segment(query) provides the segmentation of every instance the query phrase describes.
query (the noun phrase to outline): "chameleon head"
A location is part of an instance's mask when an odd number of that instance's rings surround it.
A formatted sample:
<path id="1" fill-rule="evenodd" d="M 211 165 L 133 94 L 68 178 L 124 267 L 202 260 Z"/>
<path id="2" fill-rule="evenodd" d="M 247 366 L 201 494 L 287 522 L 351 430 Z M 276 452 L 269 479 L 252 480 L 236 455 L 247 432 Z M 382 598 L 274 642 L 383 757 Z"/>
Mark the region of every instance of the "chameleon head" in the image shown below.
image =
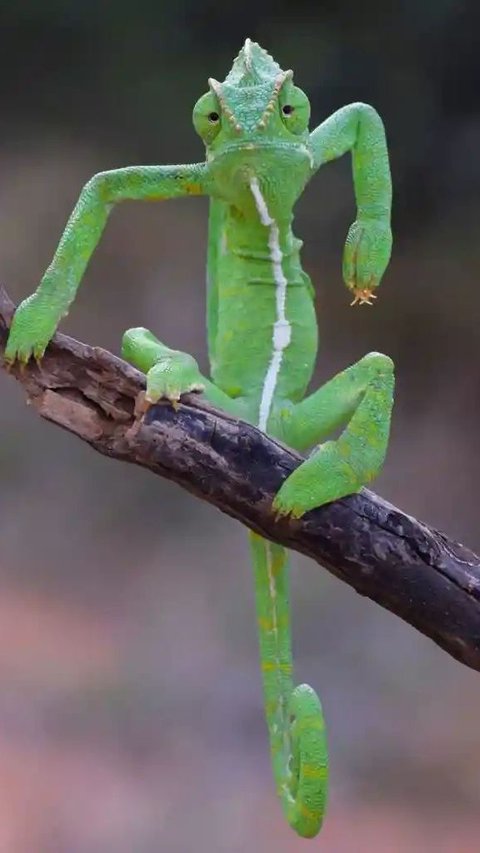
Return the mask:
<path id="1" fill-rule="evenodd" d="M 220 187 L 237 193 L 253 175 L 268 186 L 273 171 L 277 173 L 285 163 L 292 186 L 292 172 L 298 171 L 298 192 L 303 188 L 311 169 L 308 126 L 310 115 L 310 105 L 307 97 L 301 89 L 293 84 L 293 71 L 283 71 L 275 60 L 259 45 L 247 39 L 224 82 L 209 79 L 209 91 L 198 100 L 193 111 L 193 126 L 206 144 L 207 156 L 213 175 Z"/>

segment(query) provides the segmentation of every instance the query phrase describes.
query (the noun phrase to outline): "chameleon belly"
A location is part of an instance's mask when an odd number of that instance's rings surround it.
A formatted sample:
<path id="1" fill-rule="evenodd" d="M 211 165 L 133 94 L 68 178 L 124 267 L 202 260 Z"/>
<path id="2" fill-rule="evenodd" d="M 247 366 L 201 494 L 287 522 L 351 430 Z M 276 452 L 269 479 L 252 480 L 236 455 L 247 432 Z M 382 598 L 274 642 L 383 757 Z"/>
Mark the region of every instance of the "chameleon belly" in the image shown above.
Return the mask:
<path id="1" fill-rule="evenodd" d="M 223 248 L 217 248 L 217 267 L 208 277 L 216 282 L 216 328 L 212 374 L 214 381 L 227 393 L 235 397 L 248 397 L 252 407 L 250 419 L 265 429 L 272 406 L 277 400 L 300 400 L 312 375 L 317 348 L 317 325 L 310 281 L 301 268 L 299 257 L 300 242 L 293 237 L 289 225 L 280 227 L 273 222 L 258 223 L 258 231 L 249 251 L 244 248 L 243 233 L 236 228 L 236 216 L 227 217 L 224 228 L 218 239 L 223 242 Z"/>

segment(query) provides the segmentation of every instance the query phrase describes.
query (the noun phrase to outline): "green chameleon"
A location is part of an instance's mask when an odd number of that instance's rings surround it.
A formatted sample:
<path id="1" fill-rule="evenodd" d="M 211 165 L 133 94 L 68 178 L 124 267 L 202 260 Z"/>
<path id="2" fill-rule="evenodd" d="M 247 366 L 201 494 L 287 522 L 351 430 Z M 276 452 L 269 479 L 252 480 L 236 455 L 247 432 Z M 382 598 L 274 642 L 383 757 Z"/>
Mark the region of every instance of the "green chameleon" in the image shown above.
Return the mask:
<path id="1" fill-rule="evenodd" d="M 391 254 L 391 180 L 383 124 L 374 108 L 360 102 L 344 106 L 309 133 L 310 104 L 306 95 L 260 46 L 247 39 L 224 82 L 209 79 L 209 91 L 198 100 L 193 111 L 193 125 L 206 146 L 206 162 L 190 165 L 129 167 L 97 174 L 84 186 L 52 261 L 35 293 L 20 305 L 14 318 L 5 355 L 8 362 L 40 360 L 62 317 L 66 315 L 114 204 L 127 200 L 159 200 L 190 195 L 205 195 L 210 197 L 208 257 L 208 341 L 212 380 L 202 377 L 194 357 L 163 345 L 151 332 L 139 327 L 125 332 L 121 354 L 146 374 L 146 405 L 165 397 L 175 405 L 183 393 L 201 390 L 214 405 L 248 421 L 300 451 L 316 448 L 282 485 L 273 503 L 276 514 L 298 518 L 313 508 L 355 492 L 378 473 L 386 453 L 393 396 L 393 364 L 388 356 L 372 352 L 305 399 L 304 395 L 314 368 L 317 346 L 317 328 L 312 285 L 300 262 L 301 241 L 292 234 L 292 210 L 308 181 L 321 165 L 351 151 L 358 217 L 348 230 L 342 272 L 355 304 L 371 304 Z M 322 825 L 327 793 L 328 761 L 324 721 L 320 701 L 309 685 L 293 686 L 288 593 L 288 557 L 285 549 L 250 533 L 265 706 L 275 784 L 288 822 L 302 836 L 313 837 Z M 344 427 L 337 440 L 323 440 L 340 427 Z"/>

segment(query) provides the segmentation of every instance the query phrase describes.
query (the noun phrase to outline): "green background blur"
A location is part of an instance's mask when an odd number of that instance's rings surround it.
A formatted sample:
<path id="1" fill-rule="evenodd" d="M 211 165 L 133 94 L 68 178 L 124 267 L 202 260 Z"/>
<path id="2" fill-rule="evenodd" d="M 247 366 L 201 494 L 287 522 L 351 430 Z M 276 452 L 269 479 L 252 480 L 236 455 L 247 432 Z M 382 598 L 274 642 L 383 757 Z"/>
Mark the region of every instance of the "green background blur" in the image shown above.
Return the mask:
<path id="1" fill-rule="evenodd" d="M 17 301 L 33 290 L 49 262 L 82 185 L 97 171 L 129 164 L 189 162 L 203 158 L 202 148 L 191 127 L 191 109 L 210 75 L 222 80 L 247 34 L 265 46 L 311 96 L 314 124 L 348 101 L 364 100 L 377 107 L 387 126 L 395 190 L 393 259 L 374 309 L 351 310 L 341 278 L 341 247 L 354 213 L 349 157 L 327 167 L 313 180 L 299 206 L 295 230 L 305 241 L 304 262 L 315 283 L 322 342 L 316 384 L 372 349 L 386 351 L 397 362 L 397 399 L 389 457 L 376 487 L 385 497 L 473 547 L 480 547 L 479 481 L 480 367 L 477 344 L 480 319 L 480 4 L 455 0 L 384 2 L 198 2 L 4 0 L 0 5 L 0 278 Z M 103 459 L 69 435 L 35 418 L 14 381 L 0 376 L 0 852 L 5 853 L 165 853 L 308 850 L 285 825 L 273 793 L 262 712 L 252 588 L 244 530 L 212 508 L 146 472 Z M 296 557 L 293 576 L 294 637 L 298 680 L 308 680 L 321 694 L 329 724 L 332 774 L 331 798 L 324 833 L 307 848 L 328 853 L 474 853 L 480 849 L 480 679 L 426 639 L 306 560 Z M 202 198 L 162 204 L 127 204 L 113 214 L 64 331 L 117 352 L 124 328 L 147 324 L 164 341 L 194 354 L 206 369 L 204 281 L 207 202 Z"/>

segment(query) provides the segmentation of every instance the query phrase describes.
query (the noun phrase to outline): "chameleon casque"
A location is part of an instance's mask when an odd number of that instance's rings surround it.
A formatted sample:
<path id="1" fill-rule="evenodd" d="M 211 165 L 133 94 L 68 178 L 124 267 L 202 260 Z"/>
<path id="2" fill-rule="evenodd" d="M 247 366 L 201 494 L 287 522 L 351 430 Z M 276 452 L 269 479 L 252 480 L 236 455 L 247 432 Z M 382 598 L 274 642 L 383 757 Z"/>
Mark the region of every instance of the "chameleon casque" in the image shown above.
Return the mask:
<path id="1" fill-rule="evenodd" d="M 317 350 L 317 329 L 312 285 L 300 262 L 301 241 L 292 234 L 292 211 L 307 182 L 323 164 L 351 151 L 358 217 L 348 231 L 342 270 L 354 304 L 370 304 L 391 256 L 391 178 L 383 124 L 374 108 L 358 102 L 341 108 L 309 133 L 310 104 L 305 93 L 293 83 L 292 71 L 285 71 L 257 44 L 247 39 L 224 82 L 209 79 L 209 91 L 198 100 L 193 111 L 193 124 L 206 146 L 206 161 L 192 165 L 129 167 L 97 174 L 84 186 L 52 261 L 35 293 L 20 304 L 13 321 L 5 357 L 10 362 L 41 358 L 62 317 L 66 315 L 113 206 L 124 200 L 157 200 L 202 194 L 210 198 L 208 253 L 208 340 L 211 380 L 201 375 L 194 357 L 165 346 L 146 328 L 129 329 L 123 337 L 122 355 L 147 375 L 146 401 L 151 404 L 164 397 L 175 404 L 183 393 L 201 390 L 214 405 L 247 420 L 299 451 L 315 449 L 282 485 L 273 503 L 276 513 L 299 517 L 309 510 L 358 490 L 378 473 L 386 454 L 393 395 L 393 364 L 388 356 L 372 352 L 305 398 Z M 319 698 L 309 685 L 293 686 L 288 593 L 288 555 L 284 548 L 250 532 L 265 708 L 276 788 L 289 824 L 302 836 L 313 837 L 321 827 L 326 801 L 328 765 L 324 722 Z M 339 428 L 344 428 L 336 440 L 324 440 Z"/>

